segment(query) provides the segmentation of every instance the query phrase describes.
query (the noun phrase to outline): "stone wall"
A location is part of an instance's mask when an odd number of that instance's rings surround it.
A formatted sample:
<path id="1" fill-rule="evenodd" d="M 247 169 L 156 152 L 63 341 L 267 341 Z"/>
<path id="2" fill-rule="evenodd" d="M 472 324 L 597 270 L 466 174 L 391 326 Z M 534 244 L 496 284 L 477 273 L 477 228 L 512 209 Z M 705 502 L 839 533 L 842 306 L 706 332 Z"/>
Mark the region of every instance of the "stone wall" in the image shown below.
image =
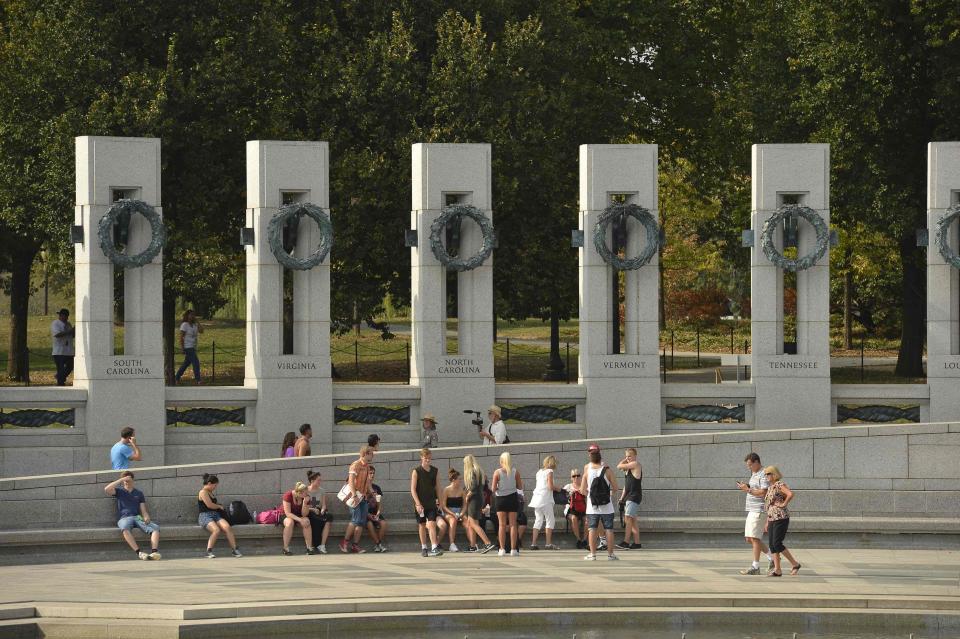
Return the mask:
<path id="1" fill-rule="evenodd" d="M 778 465 L 789 485 L 798 492 L 792 510 L 803 519 L 832 517 L 881 518 L 960 520 L 960 423 L 839 427 L 599 439 L 607 462 L 617 462 L 624 446 L 636 446 L 644 471 L 643 513 L 649 517 L 740 515 L 744 497 L 733 484 L 747 475 L 742 459 L 752 450 L 759 453 L 764 463 Z M 196 496 L 204 471 L 220 475 L 218 494 L 221 504 L 239 498 L 256 510 L 278 505 L 281 494 L 312 469 L 321 470 L 327 492 L 337 492 L 356 454 L 339 454 L 297 459 L 267 459 L 227 463 L 135 468 L 137 486 L 146 494 L 153 517 L 162 524 L 193 523 L 196 518 Z M 118 475 L 113 471 L 0 479 L 0 529 L 112 526 L 114 518 L 114 501 L 103 494 L 103 486 Z M 488 447 L 435 448 L 434 463 L 444 474 L 450 465 L 462 470 L 462 455 L 473 453 L 488 474 L 495 468 L 500 451 L 509 450 L 529 487 L 545 456 L 553 454 L 559 459 L 558 476 L 566 478 L 571 467 L 582 467 L 586 460 L 586 440 L 567 440 Z M 418 458 L 417 450 L 388 450 L 376 455 L 377 482 L 385 492 L 385 512 L 405 518 L 412 507 L 408 490 L 410 473 Z M 330 495 L 331 510 L 342 518 L 346 510 Z"/>

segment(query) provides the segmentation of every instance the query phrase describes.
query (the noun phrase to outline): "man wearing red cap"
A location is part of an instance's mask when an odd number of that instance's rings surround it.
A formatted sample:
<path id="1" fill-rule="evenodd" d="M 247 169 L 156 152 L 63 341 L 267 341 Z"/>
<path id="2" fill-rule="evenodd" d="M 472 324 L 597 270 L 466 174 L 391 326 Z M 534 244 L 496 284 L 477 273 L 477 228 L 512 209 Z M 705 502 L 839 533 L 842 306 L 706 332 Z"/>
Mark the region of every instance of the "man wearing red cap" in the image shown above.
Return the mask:
<path id="1" fill-rule="evenodd" d="M 586 498 L 586 520 L 589 531 L 589 554 L 583 559 L 592 561 L 596 559 L 597 541 L 598 535 L 597 526 L 602 523 L 605 530 L 608 560 L 616 560 L 620 559 L 614 554 L 613 532 L 614 518 L 613 494 L 618 490 L 614 474 L 610 468 L 602 461 L 600 449 L 597 444 L 591 444 L 588 449 L 590 461 L 584 468 L 580 491 Z"/>

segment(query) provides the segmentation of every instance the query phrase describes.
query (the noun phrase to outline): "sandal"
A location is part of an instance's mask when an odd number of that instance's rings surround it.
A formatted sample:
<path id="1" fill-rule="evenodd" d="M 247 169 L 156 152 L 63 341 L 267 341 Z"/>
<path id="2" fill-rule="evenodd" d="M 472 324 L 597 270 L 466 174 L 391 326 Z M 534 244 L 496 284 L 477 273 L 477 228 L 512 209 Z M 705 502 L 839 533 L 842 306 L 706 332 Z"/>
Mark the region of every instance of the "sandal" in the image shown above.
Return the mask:
<path id="1" fill-rule="evenodd" d="M 798 575 L 799 572 L 802 567 L 803 566 L 799 563 L 792 567 L 790 574 L 794 576 Z"/>
<path id="2" fill-rule="evenodd" d="M 771 571 L 767 573 L 767 577 L 781 577 L 783 573 L 779 573 Z"/>

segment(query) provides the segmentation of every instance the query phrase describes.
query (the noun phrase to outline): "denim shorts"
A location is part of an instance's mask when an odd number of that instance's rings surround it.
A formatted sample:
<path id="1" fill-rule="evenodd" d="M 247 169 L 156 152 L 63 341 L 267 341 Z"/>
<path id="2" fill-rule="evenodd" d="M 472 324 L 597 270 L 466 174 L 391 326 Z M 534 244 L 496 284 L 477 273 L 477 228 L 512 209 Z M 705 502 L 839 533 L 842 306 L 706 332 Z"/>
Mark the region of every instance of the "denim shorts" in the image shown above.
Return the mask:
<path id="1" fill-rule="evenodd" d="M 199 513 L 198 520 L 198 525 L 203 528 L 206 528 L 210 523 L 214 523 L 220 521 L 223 517 L 218 513 L 220 512 L 210 511 Z"/>
<path id="2" fill-rule="evenodd" d="M 624 513 L 624 517 L 631 517 L 635 518 L 638 516 L 640 504 L 636 502 L 629 500 L 625 502 Z"/>
<path id="3" fill-rule="evenodd" d="M 362 527 L 366 525 L 368 513 L 369 513 L 369 504 L 367 500 L 363 499 L 356 507 L 350 509 L 351 515 L 351 524 Z"/>
<path id="4" fill-rule="evenodd" d="M 613 531 L 614 527 L 614 513 L 608 513 L 606 514 L 587 514 L 586 519 L 587 525 L 589 529 L 596 529 L 601 520 L 606 531 Z"/>
<path id="5" fill-rule="evenodd" d="M 144 533 L 151 534 L 159 531 L 159 525 L 155 522 L 152 521 L 148 523 L 144 522 L 142 518 L 135 516 L 128 516 L 120 519 L 117 523 L 118 528 L 123 531 L 130 530 L 137 528 L 144 532 Z"/>

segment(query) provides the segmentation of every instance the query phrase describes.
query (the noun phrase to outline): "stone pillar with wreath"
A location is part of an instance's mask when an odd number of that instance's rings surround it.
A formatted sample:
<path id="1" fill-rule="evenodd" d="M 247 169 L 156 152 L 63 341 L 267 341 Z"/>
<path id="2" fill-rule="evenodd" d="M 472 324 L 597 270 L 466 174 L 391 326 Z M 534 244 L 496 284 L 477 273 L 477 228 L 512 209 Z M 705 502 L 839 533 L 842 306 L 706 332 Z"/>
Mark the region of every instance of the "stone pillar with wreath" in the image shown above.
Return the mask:
<path id="1" fill-rule="evenodd" d="M 480 443 L 480 437 L 465 410 L 483 411 L 494 402 L 493 333 L 493 252 L 496 242 L 493 224 L 490 144 L 414 144 L 412 151 L 412 214 L 408 244 L 411 248 L 411 385 L 420 387 L 420 410 L 436 415 L 441 445 L 460 443 Z M 457 320 L 448 333 L 447 318 Z"/>
<path id="2" fill-rule="evenodd" d="M 261 456 L 274 457 L 285 433 L 307 422 L 313 426 L 313 453 L 331 452 L 333 437 L 333 407 L 330 350 L 330 253 L 334 239 L 329 207 L 329 154 L 327 142 L 291 141 L 247 141 L 247 206 L 244 239 L 246 255 L 246 325 L 245 386 L 257 388 L 256 415 L 264 418 L 254 419 Z M 285 301 L 285 277 L 289 288 Z"/>
<path id="3" fill-rule="evenodd" d="M 90 470 L 110 467 L 109 448 L 118 440 L 120 427 L 133 425 L 145 460 L 152 465 L 164 464 L 165 414 L 162 345 L 162 251 L 167 237 L 161 216 L 160 139 L 86 136 L 76 138 L 76 207 L 73 239 L 75 247 L 76 348 L 74 386 L 86 389 L 87 401 L 80 421 L 87 434 Z M 122 299 L 123 337 L 122 345 L 115 338 L 114 309 L 116 299 Z M 116 292 L 114 272 L 122 269 L 122 290 Z"/>
<path id="4" fill-rule="evenodd" d="M 752 380 L 756 391 L 754 417 L 756 428 L 780 428 L 830 425 L 834 420 L 831 406 L 829 308 L 829 260 L 830 234 L 829 192 L 830 150 L 828 144 L 763 144 L 753 146 L 752 163 L 751 323 Z M 794 318 L 785 312 L 785 273 L 795 289 L 796 308 Z"/>
<path id="5" fill-rule="evenodd" d="M 956 392 L 960 384 L 960 239 L 960 142 L 933 142 L 928 145 L 927 229 L 928 233 L 927 266 L 927 380 L 930 394 L 929 421 L 955 421 L 960 413 L 960 393 Z"/>
<path id="6" fill-rule="evenodd" d="M 660 434 L 661 402 L 659 372 L 659 254 L 661 235 L 658 222 L 657 145 L 618 145 L 584 145 L 580 147 L 580 235 L 579 263 L 580 301 L 579 321 L 580 331 L 579 379 L 586 388 L 585 412 L 577 418 L 584 420 L 588 437 L 603 437 Z"/>

